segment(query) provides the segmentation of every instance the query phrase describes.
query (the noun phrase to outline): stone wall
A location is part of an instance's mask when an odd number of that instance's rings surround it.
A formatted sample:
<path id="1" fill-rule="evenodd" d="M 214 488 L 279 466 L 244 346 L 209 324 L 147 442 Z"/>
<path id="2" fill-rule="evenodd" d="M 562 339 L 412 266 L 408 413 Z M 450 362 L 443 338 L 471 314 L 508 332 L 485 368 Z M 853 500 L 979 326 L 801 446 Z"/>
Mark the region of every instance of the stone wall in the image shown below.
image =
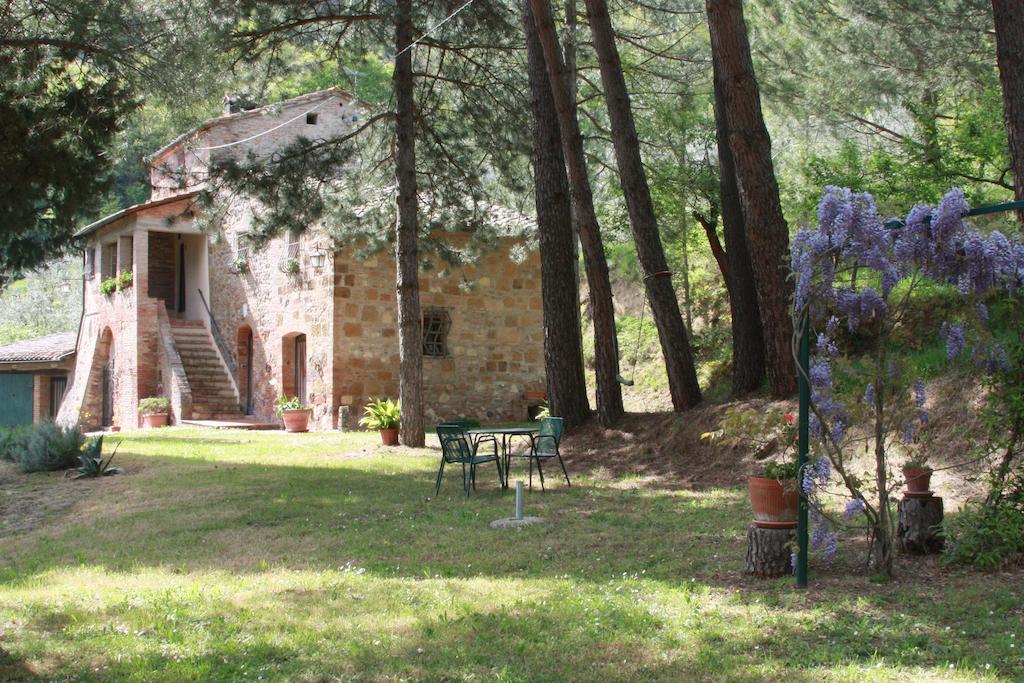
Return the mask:
<path id="1" fill-rule="evenodd" d="M 441 276 L 439 267 L 420 274 L 421 304 L 424 309 L 444 310 L 450 319 L 446 357 L 424 356 L 425 412 L 429 423 L 455 417 L 471 417 L 485 421 L 526 420 L 526 391 L 544 391 L 543 332 L 538 255 L 531 251 L 523 263 L 515 263 L 510 256 L 517 240 L 501 239 L 497 249 L 485 254 L 477 265 L 454 270 L 447 276 Z M 337 404 L 348 406 L 354 422 L 370 397 L 398 396 L 399 366 L 393 258 L 389 252 L 360 260 L 343 251 L 335 257 L 335 392 Z M 468 235 L 444 236 L 458 246 Z"/>
<path id="2" fill-rule="evenodd" d="M 225 338 L 234 348 L 241 402 L 245 403 L 244 376 L 247 371 L 238 361 L 244 336 L 239 333 L 251 328 L 253 337 L 252 380 L 254 414 L 265 419 L 273 418 L 276 399 L 291 388 L 291 367 L 285 364 L 296 335 L 306 335 L 306 401 L 313 408 L 312 427 L 328 429 L 334 426 L 336 405 L 333 399 L 332 381 L 333 371 L 332 262 L 328 258 L 320 269 L 313 267 L 312 256 L 322 236 L 313 230 L 297 239 L 299 272 L 287 273 L 288 246 L 286 238 L 277 238 L 260 251 L 250 250 L 247 272 L 238 273 L 231 267 L 236 255 L 236 237 L 248 230 L 253 218 L 246 203 L 238 203 L 229 210 L 224 237 L 210 247 L 210 270 L 211 308 Z"/>
<path id="3" fill-rule="evenodd" d="M 151 161 L 151 199 L 158 199 L 197 189 L 206 181 L 210 164 L 230 159 L 239 162 L 246 162 L 251 154 L 261 159 L 302 137 L 312 141 L 331 138 L 348 132 L 358 125 L 363 112 L 354 105 L 351 95 L 334 91 L 306 95 L 252 111 L 232 114 L 208 121 L 181 143 L 165 151 Z M 240 144 L 221 147 L 234 141 Z"/>

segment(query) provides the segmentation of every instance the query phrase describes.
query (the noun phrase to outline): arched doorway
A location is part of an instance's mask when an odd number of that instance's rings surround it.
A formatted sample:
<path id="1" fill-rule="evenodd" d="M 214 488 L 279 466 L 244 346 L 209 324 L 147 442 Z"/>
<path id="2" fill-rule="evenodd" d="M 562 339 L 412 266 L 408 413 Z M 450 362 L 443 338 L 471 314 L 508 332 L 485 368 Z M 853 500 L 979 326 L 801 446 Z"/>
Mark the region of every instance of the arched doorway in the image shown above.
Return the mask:
<path id="1" fill-rule="evenodd" d="M 254 342 L 252 330 L 247 324 L 238 328 L 236 353 L 238 358 L 237 371 L 237 381 L 245 415 L 254 415 L 253 379 L 254 353 Z"/>
<path id="2" fill-rule="evenodd" d="M 96 361 L 99 365 L 100 373 L 100 427 L 112 427 L 114 423 L 116 383 L 115 360 L 113 335 L 109 328 L 105 328 L 101 335 L 95 354 Z"/>

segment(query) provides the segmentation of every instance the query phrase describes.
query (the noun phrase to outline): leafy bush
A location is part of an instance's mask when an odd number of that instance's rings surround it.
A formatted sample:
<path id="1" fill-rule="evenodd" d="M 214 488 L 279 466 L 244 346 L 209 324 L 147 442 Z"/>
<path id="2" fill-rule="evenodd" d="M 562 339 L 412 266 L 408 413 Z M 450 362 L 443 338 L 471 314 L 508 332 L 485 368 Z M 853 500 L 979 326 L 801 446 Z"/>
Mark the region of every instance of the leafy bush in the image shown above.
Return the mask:
<path id="1" fill-rule="evenodd" d="M 84 438 L 80 430 L 76 427 L 64 429 L 50 421 L 37 424 L 27 437 L 25 447 L 19 455 L 18 464 L 22 471 L 27 472 L 49 471 L 69 468 L 78 464 L 80 451 Z"/>
<path id="2" fill-rule="evenodd" d="M 997 568 L 1009 562 L 1020 559 L 1024 552 L 1024 488 L 1017 490 L 1015 495 L 1005 498 L 995 505 L 970 503 L 945 524 L 944 531 L 947 541 L 945 553 L 947 561 L 955 563 L 973 564 L 984 568 Z"/>
<path id="3" fill-rule="evenodd" d="M 374 430 L 397 429 L 400 424 L 400 402 L 394 402 L 389 398 L 372 400 L 365 407 L 364 411 L 366 415 L 360 419 L 359 424 L 365 426 L 369 429 Z"/>
<path id="4" fill-rule="evenodd" d="M 296 395 L 290 399 L 286 396 L 282 395 L 276 402 L 275 410 L 276 414 L 280 416 L 284 411 L 297 410 L 307 410 L 309 406 L 305 405 Z"/>
<path id="5" fill-rule="evenodd" d="M 20 455 L 26 448 L 28 437 L 32 431 L 31 426 L 20 426 L 0 429 L 0 460 L 16 463 L 20 460 Z"/>
<path id="6" fill-rule="evenodd" d="M 139 415 L 152 415 L 169 413 L 170 404 L 168 399 L 162 396 L 142 398 L 139 402 L 138 409 Z"/>

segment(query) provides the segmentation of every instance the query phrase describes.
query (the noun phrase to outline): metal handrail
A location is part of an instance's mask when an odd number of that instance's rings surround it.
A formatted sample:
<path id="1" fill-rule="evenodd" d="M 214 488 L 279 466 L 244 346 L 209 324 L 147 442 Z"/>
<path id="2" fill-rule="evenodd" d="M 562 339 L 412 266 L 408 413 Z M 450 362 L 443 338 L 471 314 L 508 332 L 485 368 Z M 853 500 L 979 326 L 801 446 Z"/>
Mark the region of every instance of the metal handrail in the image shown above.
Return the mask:
<path id="1" fill-rule="evenodd" d="M 209 318 L 211 333 L 224 361 L 227 365 L 233 376 L 236 371 L 236 365 L 235 360 L 223 338 L 222 334 L 209 307 L 201 289 L 196 289 Z"/>

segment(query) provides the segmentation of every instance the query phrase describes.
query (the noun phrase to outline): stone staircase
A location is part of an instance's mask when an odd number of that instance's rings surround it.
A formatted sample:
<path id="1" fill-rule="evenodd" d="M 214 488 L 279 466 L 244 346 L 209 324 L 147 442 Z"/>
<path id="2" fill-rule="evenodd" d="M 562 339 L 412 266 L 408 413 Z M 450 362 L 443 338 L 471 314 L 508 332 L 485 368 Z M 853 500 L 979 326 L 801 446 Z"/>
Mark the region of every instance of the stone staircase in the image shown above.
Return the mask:
<path id="1" fill-rule="evenodd" d="M 178 353 L 181 358 L 192 394 L 192 420 L 239 420 L 244 419 L 232 382 L 215 349 L 213 339 L 201 321 L 191 321 L 171 320 L 171 330 Z"/>

